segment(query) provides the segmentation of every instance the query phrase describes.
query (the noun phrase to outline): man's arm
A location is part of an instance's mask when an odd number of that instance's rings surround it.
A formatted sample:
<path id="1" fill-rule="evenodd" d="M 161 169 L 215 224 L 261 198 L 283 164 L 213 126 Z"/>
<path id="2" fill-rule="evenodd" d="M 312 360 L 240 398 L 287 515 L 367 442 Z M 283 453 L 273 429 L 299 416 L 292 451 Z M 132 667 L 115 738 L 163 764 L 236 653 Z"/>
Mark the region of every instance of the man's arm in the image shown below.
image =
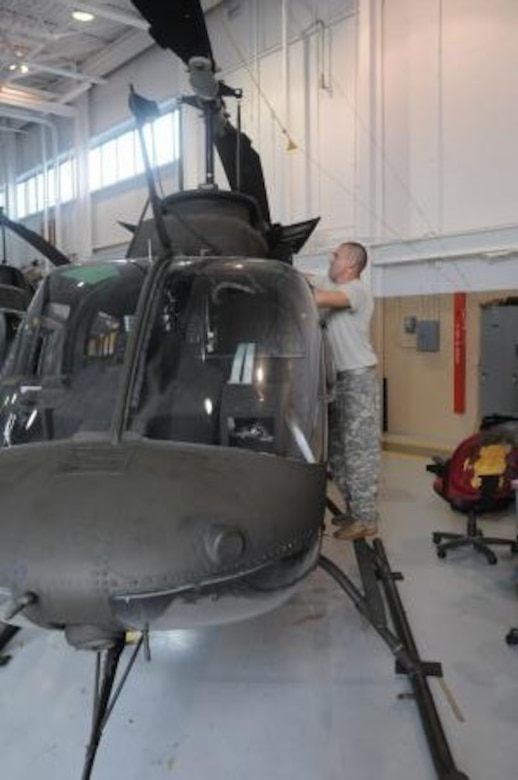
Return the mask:
<path id="1" fill-rule="evenodd" d="M 330 290 L 317 287 L 319 277 L 315 274 L 305 273 L 304 276 L 312 291 L 318 308 L 332 309 L 351 308 L 351 302 L 347 294 L 342 290 Z"/>
<path id="2" fill-rule="evenodd" d="M 312 288 L 315 301 L 318 308 L 337 309 L 346 308 L 350 308 L 351 304 L 349 298 L 344 291 L 338 290 L 325 290 L 316 288 Z"/>

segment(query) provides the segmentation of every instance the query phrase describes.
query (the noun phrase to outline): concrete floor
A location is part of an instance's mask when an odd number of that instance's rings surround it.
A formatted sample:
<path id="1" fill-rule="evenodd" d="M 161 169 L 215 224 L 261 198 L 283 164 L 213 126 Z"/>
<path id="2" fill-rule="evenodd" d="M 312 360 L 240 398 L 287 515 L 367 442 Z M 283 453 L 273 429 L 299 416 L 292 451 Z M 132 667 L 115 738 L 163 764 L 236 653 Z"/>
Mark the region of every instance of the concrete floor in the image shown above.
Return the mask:
<path id="1" fill-rule="evenodd" d="M 409 689 L 406 680 L 394 674 L 392 654 L 323 570 L 316 570 L 287 605 L 261 618 L 227 627 L 152 636 L 152 664 L 139 658 L 106 728 L 93 776 L 97 780 L 205 780 L 432 780 L 436 778 L 414 702 L 397 697 Z M 492 567 L 472 552 L 457 551 L 438 561 L 431 542 L 431 530 L 463 527 L 464 519 L 433 494 L 423 458 L 385 453 L 382 498 L 382 536 L 393 568 L 405 574 L 400 590 L 423 659 L 442 662 L 448 689 L 459 712 L 452 706 L 437 679 L 430 682 L 456 764 L 472 780 L 512 780 L 518 776 L 518 648 L 507 647 L 504 638 L 510 625 L 518 625 L 518 558 L 498 549 L 499 564 Z M 24 628 L 8 646 L 13 660 L 0 670 L 0 777 L 16 780 L 79 780 L 90 723 L 94 657 L 69 648 L 61 636 Z M 357 579 L 352 545 L 325 537 L 324 552 Z M 513 510 L 480 523 L 485 531 L 511 537 L 517 532 Z"/>

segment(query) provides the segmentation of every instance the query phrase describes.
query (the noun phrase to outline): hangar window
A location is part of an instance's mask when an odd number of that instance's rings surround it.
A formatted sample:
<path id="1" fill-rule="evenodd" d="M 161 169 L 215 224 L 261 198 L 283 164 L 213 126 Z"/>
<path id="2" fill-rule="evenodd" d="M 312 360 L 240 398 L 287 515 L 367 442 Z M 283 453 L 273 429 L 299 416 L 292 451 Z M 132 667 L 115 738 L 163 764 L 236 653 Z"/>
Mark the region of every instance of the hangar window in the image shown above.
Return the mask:
<path id="1" fill-rule="evenodd" d="M 130 179 L 144 172 L 144 165 L 138 135 L 136 129 L 127 129 L 127 124 L 125 130 L 118 133 L 111 132 L 109 137 L 90 148 L 88 160 L 90 191 L 94 192 L 104 188 Z M 18 219 L 43 211 L 45 207 L 53 207 L 56 203 L 56 175 L 53 165 L 48 165 L 45 176 L 42 166 L 25 173 L 16 180 L 16 214 Z M 152 164 L 159 167 L 173 163 L 179 159 L 179 113 L 176 109 L 163 114 L 147 126 L 144 133 L 148 152 Z M 76 159 L 69 153 L 60 158 L 58 166 L 59 203 L 69 203 L 77 195 L 76 176 Z M 5 198 L 0 189 L 0 207 Z"/>
<path id="2" fill-rule="evenodd" d="M 18 219 L 43 211 L 46 204 L 49 208 L 56 204 L 56 179 L 54 167 L 48 166 L 46 178 L 42 169 L 25 174 L 18 179 L 16 185 L 16 210 Z M 68 156 L 58 164 L 59 192 L 59 199 L 61 203 L 70 202 L 75 196 L 76 189 L 75 182 L 75 158 Z"/>
<path id="3" fill-rule="evenodd" d="M 110 138 L 95 144 L 89 152 L 89 170 L 90 190 L 94 192 L 131 178 L 144 172 L 144 164 L 137 131 L 133 129 L 115 134 L 110 134 Z M 164 166 L 175 162 L 179 157 L 179 121 L 178 110 L 163 114 L 145 127 L 144 134 L 148 153 L 151 163 L 156 166 Z"/>

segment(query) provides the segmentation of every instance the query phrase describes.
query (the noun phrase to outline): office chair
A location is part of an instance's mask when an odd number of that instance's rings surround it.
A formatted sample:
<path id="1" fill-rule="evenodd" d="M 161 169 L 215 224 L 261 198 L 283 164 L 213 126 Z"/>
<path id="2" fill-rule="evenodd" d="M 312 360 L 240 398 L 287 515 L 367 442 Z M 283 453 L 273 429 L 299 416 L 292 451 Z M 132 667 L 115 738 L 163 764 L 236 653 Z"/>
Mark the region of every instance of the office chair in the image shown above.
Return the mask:
<path id="1" fill-rule="evenodd" d="M 497 564 L 497 557 L 489 546 L 506 546 L 513 552 L 518 552 L 518 539 L 506 539 L 495 537 L 486 537 L 476 524 L 479 515 L 504 508 L 510 504 L 514 497 L 511 481 L 516 469 L 517 440 L 504 427 L 496 427 L 479 431 L 459 444 L 449 459 L 434 458 L 434 462 L 426 468 L 436 475 L 433 486 L 436 493 L 450 504 L 452 508 L 467 514 L 467 525 L 464 533 L 436 531 L 432 537 L 439 558 L 445 558 L 449 550 L 468 546 L 485 556 L 488 564 Z"/>

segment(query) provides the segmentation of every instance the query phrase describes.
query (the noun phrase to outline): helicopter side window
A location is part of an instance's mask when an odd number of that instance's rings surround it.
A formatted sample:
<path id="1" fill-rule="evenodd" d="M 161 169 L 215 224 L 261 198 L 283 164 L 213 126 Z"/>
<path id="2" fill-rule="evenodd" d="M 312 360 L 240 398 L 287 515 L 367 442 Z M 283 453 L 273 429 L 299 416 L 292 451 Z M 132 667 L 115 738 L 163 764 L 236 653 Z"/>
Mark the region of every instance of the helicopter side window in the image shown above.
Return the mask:
<path id="1" fill-rule="evenodd" d="M 14 339 L 19 326 L 20 320 L 22 315 L 14 312 L 0 310 L 0 373 L 2 372 L 9 348 Z"/>
<path id="2" fill-rule="evenodd" d="M 0 432 L 5 446 L 71 437 L 80 432 L 104 432 L 109 430 L 119 391 L 121 368 L 143 278 L 142 270 L 131 264 L 112 264 L 68 268 L 53 272 L 42 283 L 23 322 L 8 360 L 0 389 Z"/>

